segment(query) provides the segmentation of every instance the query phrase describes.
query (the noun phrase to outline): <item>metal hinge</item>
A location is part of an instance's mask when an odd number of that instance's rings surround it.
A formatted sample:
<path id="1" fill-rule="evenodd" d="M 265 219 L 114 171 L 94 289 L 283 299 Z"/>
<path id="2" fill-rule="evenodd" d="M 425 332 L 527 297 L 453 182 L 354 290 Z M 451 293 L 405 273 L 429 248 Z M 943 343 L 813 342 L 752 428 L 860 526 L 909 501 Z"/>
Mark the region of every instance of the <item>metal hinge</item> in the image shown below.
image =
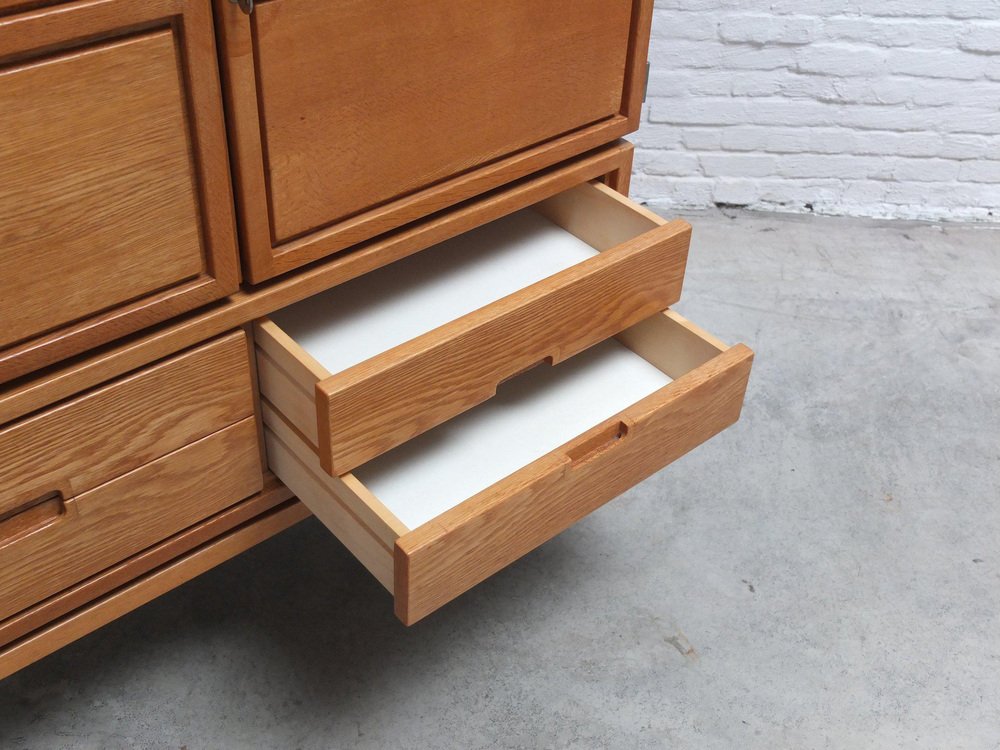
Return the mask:
<path id="1" fill-rule="evenodd" d="M 644 85 L 643 96 L 642 102 L 645 103 L 647 98 L 649 82 L 650 72 L 650 61 L 647 60 L 646 65 L 646 73 Z"/>
<path id="2" fill-rule="evenodd" d="M 243 12 L 247 15 L 252 14 L 254 9 L 254 0 L 230 0 L 231 3 L 237 4 Z"/>

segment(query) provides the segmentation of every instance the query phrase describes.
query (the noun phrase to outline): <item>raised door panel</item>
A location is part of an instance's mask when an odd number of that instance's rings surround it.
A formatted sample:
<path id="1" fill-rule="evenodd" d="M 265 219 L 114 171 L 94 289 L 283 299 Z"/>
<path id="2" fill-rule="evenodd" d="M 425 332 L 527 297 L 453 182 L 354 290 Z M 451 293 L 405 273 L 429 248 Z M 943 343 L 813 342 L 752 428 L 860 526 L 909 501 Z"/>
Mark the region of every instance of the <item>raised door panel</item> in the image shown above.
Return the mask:
<path id="1" fill-rule="evenodd" d="M 119 0 L 112 2 L 78 2 L 0 19 L 0 150 L 0 317 L 0 375 L 17 375 L 235 291 L 238 273 L 225 145 L 210 16 L 203 3 L 182 1 L 145 3 Z"/>
<path id="2" fill-rule="evenodd" d="M 464 0 L 308 2 L 304 0 L 260 0 L 248 16 L 226 0 L 215 0 L 223 36 L 237 168 L 244 251 L 252 280 L 266 279 L 619 137 L 636 126 L 651 3 L 643 0 L 557 0 L 553 2 Z"/>

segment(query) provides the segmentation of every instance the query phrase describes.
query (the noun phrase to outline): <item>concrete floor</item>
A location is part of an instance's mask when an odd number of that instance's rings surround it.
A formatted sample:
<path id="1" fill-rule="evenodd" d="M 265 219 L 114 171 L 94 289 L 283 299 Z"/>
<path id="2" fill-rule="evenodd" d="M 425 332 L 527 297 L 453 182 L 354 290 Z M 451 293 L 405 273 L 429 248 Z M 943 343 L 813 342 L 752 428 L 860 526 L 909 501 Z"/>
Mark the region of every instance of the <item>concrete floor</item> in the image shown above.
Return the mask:
<path id="1" fill-rule="evenodd" d="M 0 684 L 0 748 L 20 748 L 858 748 L 871 747 L 998 748 L 1000 742 L 1000 234 L 996 229 L 718 213 L 692 216 L 696 229 L 682 312 L 729 341 L 746 341 L 758 354 L 742 422 L 411 630 L 394 621 L 388 596 L 315 521 L 306 522 Z"/>

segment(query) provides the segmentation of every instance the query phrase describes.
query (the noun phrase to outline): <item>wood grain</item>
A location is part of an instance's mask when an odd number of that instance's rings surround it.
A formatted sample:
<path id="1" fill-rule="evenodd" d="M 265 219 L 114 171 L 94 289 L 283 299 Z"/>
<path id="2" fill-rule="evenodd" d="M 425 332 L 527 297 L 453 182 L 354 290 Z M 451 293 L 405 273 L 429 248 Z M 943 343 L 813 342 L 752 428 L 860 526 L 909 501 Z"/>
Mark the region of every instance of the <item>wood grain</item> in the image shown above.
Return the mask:
<path id="1" fill-rule="evenodd" d="M 629 148 L 627 154 L 623 154 L 623 160 L 620 166 L 602 177 L 604 184 L 627 198 L 629 195 L 633 165 L 634 149 Z"/>
<path id="2" fill-rule="evenodd" d="M 634 325 L 619 335 L 621 341 L 676 380 L 619 414 L 416 529 L 386 522 L 387 509 L 351 474 L 333 478 L 322 473 L 314 448 L 267 400 L 262 401 L 265 423 L 274 429 L 267 433 L 270 468 L 294 490 L 379 580 L 386 584 L 385 561 L 374 540 L 385 544 L 395 538 L 392 587 L 397 615 L 406 625 L 414 623 L 738 420 L 754 354 L 742 344 L 731 348 L 669 310 Z M 308 400 L 304 388 L 295 385 L 294 398 Z"/>
<path id="3" fill-rule="evenodd" d="M 0 0 L 0 15 L 4 15 L 16 12 L 20 12 L 37 9 L 49 5 L 53 5 L 63 0 Z"/>
<path id="4" fill-rule="evenodd" d="M 0 646 L 6 645 L 99 598 L 127 584 L 135 579 L 248 522 L 290 499 L 293 494 L 270 473 L 264 475 L 262 491 L 230 507 L 67 589 L 7 619 L 0 622 Z"/>
<path id="5" fill-rule="evenodd" d="M 669 223 L 640 204 L 633 202 L 608 186 L 598 183 L 588 183 L 550 197 L 536 205 L 534 209 L 562 228 L 599 250 L 604 251 L 634 240 Z"/>
<path id="6" fill-rule="evenodd" d="M 335 475 L 344 473 L 494 396 L 498 384 L 544 360 L 553 365 L 664 309 L 679 299 L 685 270 L 691 227 L 681 220 L 647 230 L 608 248 L 598 255 L 322 381 L 316 385 L 320 461 L 327 472 Z M 584 193 L 596 192 L 596 187 L 584 186 Z"/>
<path id="7" fill-rule="evenodd" d="M 321 9 L 302 0 L 262 3 L 249 19 L 226 0 L 216 0 L 234 148 L 243 250 L 250 280 L 259 282 L 614 140 L 638 126 L 638 105 L 631 99 L 633 55 L 644 51 L 652 0 L 587 0 L 583 3 L 490 3 L 468 0 L 463 4 L 405 2 L 381 14 L 359 0 Z M 288 44 L 295 44 L 297 56 L 287 55 Z M 333 33 L 342 44 L 327 44 Z"/>
<path id="8" fill-rule="evenodd" d="M 298 502 L 289 502 L 147 574 L 53 623 L 11 644 L 0 652 L 0 680 L 186 582 L 308 517 L 308 510 Z"/>
<path id="9" fill-rule="evenodd" d="M 0 536 L 0 591 L 0 619 L 6 618 L 31 605 L 54 594 L 262 489 L 262 473 L 254 417 L 250 417 L 69 500 L 75 510 L 53 518 L 50 523 L 15 538 Z M 0 535 L 4 535 L 4 524 L 0 524 Z"/>
<path id="10" fill-rule="evenodd" d="M 628 132 L 632 132 L 639 128 L 641 116 L 641 109 L 645 94 L 647 71 L 647 62 L 654 3 L 643 0 L 633 0 L 633 12 L 631 17 L 630 40 L 630 53 L 626 61 L 625 88 L 621 111 L 628 119 Z"/>
<path id="11" fill-rule="evenodd" d="M 262 398 L 262 417 L 267 433 L 294 453 L 304 468 L 314 474 L 317 483 L 322 486 L 325 495 L 344 507 L 357 523 L 362 524 L 386 550 L 390 549 L 397 538 L 410 531 L 399 519 L 351 474 L 335 477 L 325 474 L 320 468 L 314 451 L 301 435 L 268 400 Z M 281 462 L 272 460 L 269 450 L 269 468 L 284 482 L 287 478 L 292 491 L 296 492 L 294 477 L 283 472 Z M 308 505 L 314 495 L 306 492 Z"/>
<path id="12" fill-rule="evenodd" d="M 238 265 L 211 19 L 201 1 L 104 0 L 78 3 L 0 18 L 0 132 L 11 135 L 0 140 L 0 262 L 6 271 L 0 284 L 0 315 L 6 324 L 0 335 L 0 379 L 10 378 L 228 294 L 238 288 Z M 84 41 L 100 35 L 104 41 Z"/>
<path id="13" fill-rule="evenodd" d="M 0 425 L 121 374 L 344 282 L 570 188 L 582 182 L 605 174 L 619 164 L 629 145 L 621 142 L 524 181 L 469 202 L 460 207 L 424 220 L 397 232 L 361 245 L 351 251 L 317 264 L 294 275 L 256 288 L 238 292 L 206 311 L 192 313 L 154 331 L 102 349 L 76 361 L 70 361 L 28 378 L 0 392 Z M 0 383 L 5 380 L 0 365 Z"/>
<path id="14" fill-rule="evenodd" d="M 739 417 L 753 354 L 744 345 L 734 346 L 593 430 L 397 540 L 395 558 L 395 607 L 397 616 L 409 626 L 557 534 L 736 421 Z M 621 439 L 610 437 L 624 433 Z"/>
<path id="15" fill-rule="evenodd" d="M 497 158 L 619 113 L 622 98 L 631 8 L 631 0 L 509 0 L 503 4 L 485 0 L 397 0 L 381 9 L 369 0 L 345 0 L 319 8 L 306 0 L 282 0 L 261 4 L 250 18 L 254 40 L 273 234 L 276 244 Z"/>
<path id="16" fill-rule="evenodd" d="M 17 136 L 0 139 L 0 216 L 0 263 L 5 268 L 0 312 L 5 324 L 0 336 L 1 347 L 199 275 L 203 263 L 196 196 L 172 34 L 163 30 L 7 69 L 0 73 L 0 131 Z"/>
<path id="17" fill-rule="evenodd" d="M 57 490 L 69 499 L 253 414 L 245 335 L 239 331 L 181 354 L 0 429 L 0 516 L 16 509 L 38 497 Z"/>
<path id="18" fill-rule="evenodd" d="M 307 451 L 297 450 L 288 445 L 271 430 L 265 426 L 265 437 L 270 468 L 281 475 L 282 480 L 309 509 L 389 592 L 393 590 L 393 549 L 374 534 L 370 528 L 359 520 L 342 500 L 343 493 L 335 491 L 330 485 L 331 478 L 323 474 L 314 455 Z"/>

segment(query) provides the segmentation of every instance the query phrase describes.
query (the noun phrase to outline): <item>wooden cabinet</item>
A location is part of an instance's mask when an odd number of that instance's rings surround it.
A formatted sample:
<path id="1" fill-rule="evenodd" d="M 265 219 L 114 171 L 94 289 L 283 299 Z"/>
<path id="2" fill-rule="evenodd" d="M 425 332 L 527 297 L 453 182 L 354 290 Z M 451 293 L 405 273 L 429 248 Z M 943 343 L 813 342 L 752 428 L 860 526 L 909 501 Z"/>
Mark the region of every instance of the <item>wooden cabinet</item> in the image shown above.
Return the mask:
<path id="1" fill-rule="evenodd" d="M 0 382 L 229 294 L 238 287 L 238 269 L 222 112 L 209 7 L 201 0 L 85 0 L 0 18 L 0 244 Z"/>
<path id="2" fill-rule="evenodd" d="M 0 620 L 123 559 L 260 490 L 263 483 L 246 339 L 240 331 L 143 369 L 0 429 Z"/>
<path id="3" fill-rule="evenodd" d="M 227 0 L 216 0 L 226 66 L 244 256 L 252 281 L 269 278 L 617 138 L 637 127 L 644 77 L 651 0 L 520 0 L 344 1 L 262 0 L 248 16 Z"/>
<path id="4" fill-rule="evenodd" d="M 255 337 L 269 466 L 394 595 L 397 616 L 408 625 L 417 621 L 737 420 L 741 409 L 753 354 L 744 345 L 728 346 L 674 314 L 660 312 L 679 298 L 690 234 L 686 222 L 667 222 L 603 186 L 585 183 L 406 260 L 275 313 L 257 324 Z"/>
<path id="5" fill-rule="evenodd" d="M 302 519 L 310 509 L 394 596 L 397 617 L 415 623 L 738 419 L 753 355 L 744 345 L 728 346 L 666 309 L 680 297 L 691 234 L 686 222 L 664 220 L 625 199 L 633 150 L 618 138 L 638 126 L 653 0 L 393 0 L 258 0 L 252 4 L 220 0 L 0 0 L 0 596 L 0 678 Z"/>

